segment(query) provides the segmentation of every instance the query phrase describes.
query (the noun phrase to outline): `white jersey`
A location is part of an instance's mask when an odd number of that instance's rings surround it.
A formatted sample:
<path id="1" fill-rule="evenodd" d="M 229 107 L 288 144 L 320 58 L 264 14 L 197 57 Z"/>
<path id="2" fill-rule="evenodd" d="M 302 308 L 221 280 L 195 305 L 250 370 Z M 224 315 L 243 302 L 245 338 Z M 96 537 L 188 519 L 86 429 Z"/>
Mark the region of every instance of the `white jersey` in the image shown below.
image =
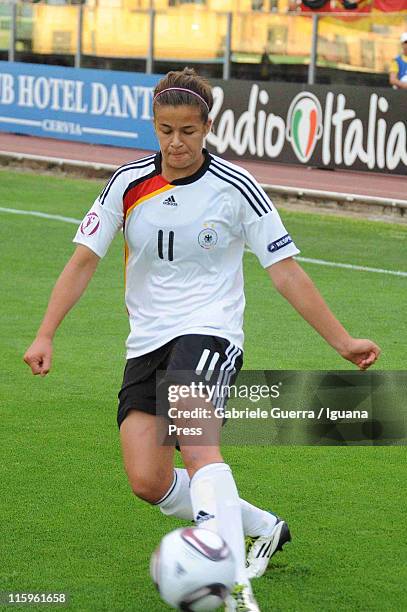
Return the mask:
<path id="1" fill-rule="evenodd" d="M 84 219 L 73 241 L 88 247 L 100 257 L 105 255 L 115 234 L 122 228 L 125 242 L 126 279 L 125 297 L 130 323 L 130 333 L 126 342 L 128 359 L 148 353 L 180 335 L 199 334 L 219 336 L 243 348 L 243 314 L 245 303 L 242 266 L 245 243 L 256 254 L 262 266 L 267 267 L 283 259 L 299 253 L 265 192 L 247 171 L 204 150 L 205 160 L 203 165 L 193 176 L 168 182 L 161 174 L 161 154 L 157 153 L 123 166 L 116 171 Z"/>

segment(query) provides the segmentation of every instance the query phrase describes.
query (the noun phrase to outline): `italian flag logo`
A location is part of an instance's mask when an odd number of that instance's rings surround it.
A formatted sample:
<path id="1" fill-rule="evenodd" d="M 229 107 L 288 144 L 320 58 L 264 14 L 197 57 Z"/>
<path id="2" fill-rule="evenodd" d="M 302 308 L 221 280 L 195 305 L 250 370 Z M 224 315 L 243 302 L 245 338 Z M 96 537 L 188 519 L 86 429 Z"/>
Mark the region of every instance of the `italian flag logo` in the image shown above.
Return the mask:
<path id="1" fill-rule="evenodd" d="M 305 163 L 311 158 L 318 140 L 321 138 L 323 130 L 322 117 L 322 111 L 320 103 L 316 96 L 309 92 L 300 92 L 292 101 L 289 108 L 287 116 L 286 138 L 290 142 L 294 152 L 301 163 Z"/>

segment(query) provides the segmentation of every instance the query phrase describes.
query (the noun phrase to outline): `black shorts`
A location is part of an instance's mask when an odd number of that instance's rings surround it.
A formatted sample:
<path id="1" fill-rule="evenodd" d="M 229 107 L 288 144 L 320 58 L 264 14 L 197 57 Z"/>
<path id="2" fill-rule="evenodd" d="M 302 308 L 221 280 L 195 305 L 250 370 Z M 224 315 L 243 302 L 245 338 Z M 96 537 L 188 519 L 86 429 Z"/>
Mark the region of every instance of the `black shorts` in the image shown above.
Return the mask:
<path id="1" fill-rule="evenodd" d="M 191 382 L 209 384 L 219 383 L 225 386 L 233 384 L 243 364 L 243 355 L 242 350 L 225 339 L 220 337 L 195 334 L 190 334 L 177 337 L 150 353 L 128 360 L 125 367 L 122 386 L 118 394 L 119 402 L 117 420 L 119 428 L 130 410 L 136 410 L 156 415 L 158 403 L 157 392 L 157 372 L 163 373 L 161 381 L 167 384 L 185 384 L 190 386 Z M 226 403 L 226 398 L 219 398 L 223 409 Z"/>

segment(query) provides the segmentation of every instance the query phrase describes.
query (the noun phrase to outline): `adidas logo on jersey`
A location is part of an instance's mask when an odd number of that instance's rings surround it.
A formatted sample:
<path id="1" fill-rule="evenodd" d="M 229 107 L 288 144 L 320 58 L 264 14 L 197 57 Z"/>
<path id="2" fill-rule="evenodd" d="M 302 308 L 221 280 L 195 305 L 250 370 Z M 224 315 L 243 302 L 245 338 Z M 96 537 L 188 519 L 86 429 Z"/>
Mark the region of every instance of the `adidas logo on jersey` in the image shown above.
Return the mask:
<path id="1" fill-rule="evenodd" d="M 174 196 L 172 195 L 171 195 L 162 202 L 163 205 L 176 207 L 178 204 L 175 200 Z"/>

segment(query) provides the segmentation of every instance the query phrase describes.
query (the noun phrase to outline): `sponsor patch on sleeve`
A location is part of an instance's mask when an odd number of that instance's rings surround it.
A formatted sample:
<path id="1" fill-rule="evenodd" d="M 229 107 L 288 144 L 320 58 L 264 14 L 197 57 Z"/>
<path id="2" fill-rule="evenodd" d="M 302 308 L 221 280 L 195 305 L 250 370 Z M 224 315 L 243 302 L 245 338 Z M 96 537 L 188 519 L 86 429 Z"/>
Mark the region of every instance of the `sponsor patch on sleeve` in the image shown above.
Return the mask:
<path id="1" fill-rule="evenodd" d="M 81 233 L 85 236 L 91 236 L 97 232 L 100 226 L 100 220 L 98 215 L 94 212 L 89 212 L 86 216 L 81 225 L 80 228 Z"/>
<path id="2" fill-rule="evenodd" d="M 287 234 L 275 241 L 268 244 L 267 249 L 270 253 L 273 253 L 284 247 L 289 244 L 292 243 L 292 239 L 290 235 L 288 234 Z"/>

